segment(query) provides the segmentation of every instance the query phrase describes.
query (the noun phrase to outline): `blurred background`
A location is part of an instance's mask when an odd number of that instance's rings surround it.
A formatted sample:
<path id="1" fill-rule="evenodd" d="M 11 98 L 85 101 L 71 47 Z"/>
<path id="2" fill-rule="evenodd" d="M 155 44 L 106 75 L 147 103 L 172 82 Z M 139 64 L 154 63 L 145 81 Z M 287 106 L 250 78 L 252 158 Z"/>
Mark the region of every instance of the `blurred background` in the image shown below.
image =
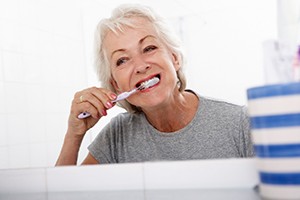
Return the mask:
<path id="1" fill-rule="evenodd" d="M 149 1 L 143 0 L 0 0 L 0 169 L 8 168 L 49 167 L 54 165 L 59 153 L 66 132 L 69 110 L 74 93 L 85 88 L 99 85 L 93 66 L 93 45 L 94 31 L 97 23 L 101 18 L 110 16 L 111 9 L 122 3 L 142 3 L 150 6 L 169 20 L 183 42 L 187 53 L 187 65 L 185 69 L 188 82 L 188 88 L 192 89 L 202 95 L 220 99 L 242 105 L 246 104 L 246 89 L 255 86 L 265 84 L 263 42 L 270 40 L 282 41 L 291 44 L 299 43 L 299 0 L 293 0 L 196 0 L 155 0 Z M 92 129 L 87 133 L 80 151 L 79 162 L 86 156 L 88 145 L 110 119 L 124 109 L 114 108 L 108 112 L 108 117 L 104 118 Z"/>

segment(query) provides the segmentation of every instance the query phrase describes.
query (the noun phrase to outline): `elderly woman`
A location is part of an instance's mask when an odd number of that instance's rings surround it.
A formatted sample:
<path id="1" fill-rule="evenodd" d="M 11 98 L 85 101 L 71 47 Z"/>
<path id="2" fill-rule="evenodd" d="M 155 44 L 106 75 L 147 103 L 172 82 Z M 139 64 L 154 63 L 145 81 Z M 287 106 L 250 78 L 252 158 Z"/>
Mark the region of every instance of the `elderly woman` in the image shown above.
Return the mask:
<path id="1" fill-rule="evenodd" d="M 184 60 L 182 49 L 179 42 L 162 19 L 149 8 L 141 5 L 122 5 L 114 10 L 110 18 L 101 20 L 98 26 L 96 34 L 96 65 L 99 77 L 102 83 L 102 88 L 92 87 L 76 93 L 72 104 L 67 131 L 62 149 L 56 165 L 76 165 L 78 153 L 84 134 L 103 117 L 107 115 L 107 110 L 112 108 L 117 104 L 113 102 L 120 93 L 134 89 L 150 80 L 155 80 L 153 86 L 139 90 L 124 100 L 117 102 L 128 111 L 113 118 L 109 124 L 101 130 L 99 134 L 88 148 L 89 152 L 82 164 L 94 164 L 173 160 L 204 159 L 243 157 L 254 156 L 250 136 L 249 121 L 244 107 L 225 102 L 204 97 L 191 90 L 186 90 L 186 81 L 182 71 Z M 90 113 L 89 117 L 83 119 L 77 118 L 82 113 Z"/>

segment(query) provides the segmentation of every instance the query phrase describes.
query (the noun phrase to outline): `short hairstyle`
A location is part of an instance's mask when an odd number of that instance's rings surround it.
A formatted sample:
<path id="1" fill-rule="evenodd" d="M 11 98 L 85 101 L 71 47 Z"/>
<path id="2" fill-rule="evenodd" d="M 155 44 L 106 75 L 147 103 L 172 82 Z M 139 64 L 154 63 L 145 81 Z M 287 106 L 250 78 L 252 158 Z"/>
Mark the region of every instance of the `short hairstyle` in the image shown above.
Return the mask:
<path id="1" fill-rule="evenodd" d="M 177 72 L 178 83 L 178 87 L 180 92 L 184 91 L 186 87 L 186 80 L 185 76 L 183 72 L 184 59 L 184 55 L 180 40 L 178 38 L 162 17 L 157 14 L 149 7 L 143 5 L 135 4 L 123 4 L 113 10 L 110 18 L 103 19 L 98 23 L 97 28 L 95 34 L 95 48 L 94 46 L 95 54 L 95 66 L 97 73 L 99 79 L 102 87 L 106 88 L 114 92 L 116 92 L 115 88 L 111 85 L 112 78 L 110 65 L 107 57 L 107 53 L 105 48 L 103 48 L 103 41 L 107 33 L 111 31 L 115 33 L 122 32 L 124 26 L 133 28 L 136 26 L 131 18 L 137 17 L 141 17 L 147 20 L 152 23 L 155 30 L 162 41 L 173 54 L 177 57 L 179 64 L 180 68 Z M 141 111 L 139 108 L 129 103 L 129 102 L 125 100 L 117 103 L 118 105 L 123 108 L 132 113 Z"/>

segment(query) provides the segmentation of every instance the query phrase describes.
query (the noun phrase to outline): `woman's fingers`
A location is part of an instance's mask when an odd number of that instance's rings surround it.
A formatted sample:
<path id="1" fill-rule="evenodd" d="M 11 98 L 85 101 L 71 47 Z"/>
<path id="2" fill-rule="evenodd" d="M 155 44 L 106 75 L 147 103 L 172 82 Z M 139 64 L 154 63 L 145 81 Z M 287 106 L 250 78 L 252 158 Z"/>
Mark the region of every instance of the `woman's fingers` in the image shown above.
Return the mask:
<path id="1" fill-rule="evenodd" d="M 93 118 L 99 118 L 101 114 L 101 116 L 106 116 L 107 114 L 106 110 L 112 108 L 113 104 L 110 102 L 116 98 L 116 95 L 110 91 L 102 88 L 99 88 L 93 87 L 76 93 L 74 97 L 73 103 L 77 104 L 78 114 L 84 112 L 89 112 Z"/>

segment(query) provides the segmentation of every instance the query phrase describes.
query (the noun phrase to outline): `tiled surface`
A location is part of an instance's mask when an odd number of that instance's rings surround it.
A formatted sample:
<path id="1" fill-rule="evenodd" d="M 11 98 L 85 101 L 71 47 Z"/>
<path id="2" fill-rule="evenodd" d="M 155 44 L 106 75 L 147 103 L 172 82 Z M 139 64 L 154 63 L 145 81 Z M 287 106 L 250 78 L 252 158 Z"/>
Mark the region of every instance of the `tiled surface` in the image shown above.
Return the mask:
<path id="1" fill-rule="evenodd" d="M 0 146 L 0 157 L 1 157 L 0 161 L 0 165 L 2 169 L 6 169 L 10 167 L 9 164 L 9 151 L 7 146 Z"/>
<path id="2" fill-rule="evenodd" d="M 253 188 L 258 182 L 258 176 L 256 172 L 255 163 L 255 159 L 228 159 L 224 160 L 214 160 L 208 161 L 204 160 L 192 161 L 161 162 L 151 163 L 111 164 L 105 165 L 71 166 L 48 168 L 22 169 L 0 170 L 0 193 L 9 193 L 13 192 L 17 193 L 26 192 L 47 192 L 51 193 L 62 192 L 68 192 L 107 191 L 125 191 L 129 190 L 136 191 L 174 190 L 213 189 L 229 189 L 227 190 L 243 189 L 248 190 Z"/>
<path id="3" fill-rule="evenodd" d="M 40 193 L 10 194 L 6 194 L 0 195 L 0 199 L 26 200 L 31 200 L 35 199 L 42 200 L 92 200 L 118 200 L 122 199 L 139 200 L 193 200 L 197 199 L 214 200 L 236 200 L 234 199 L 243 200 L 261 200 L 257 192 L 251 189 L 209 189 L 179 190 L 164 190 L 153 190 L 147 191 L 136 190 L 132 191 L 127 190 L 127 191 L 122 190 L 116 191 L 94 191 L 78 192 L 74 191 L 70 192 L 48 193 Z"/>
<path id="4" fill-rule="evenodd" d="M 14 169 L 6 170 L 0 170 L 0 193 L 36 193 L 45 192 L 47 191 L 46 184 L 46 169 L 38 168 L 34 168 L 36 169 L 18 169 L 12 170 Z"/>
<path id="5" fill-rule="evenodd" d="M 7 129 L 6 122 L 6 115 L 1 113 L 0 114 L 0 147 L 3 146 L 7 145 L 8 141 Z"/>
<path id="6" fill-rule="evenodd" d="M 145 188 L 148 190 L 163 189 L 174 189 L 213 188 L 253 188 L 258 183 L 257 174 L 254 161 L 253 159 L 234 159 L 230 160 L 213 160 L 193 161 L 185 162 L 179 161 L 158 163 L 144 163 Z"/>
<path id="7" fill-rule="evenodd" d="M 78 90 L 86 87 L 87 81 L 85 74 L 87 69 L 85 62 L 85 51 L 83 43 L 82 14 L 79 4 L 79 0 L 73 1 L 68 0 L 60 1 L 39 1 L 31 0 L 25 1 L 19 0 L 5 1 L 0 1 L 0 102 L 0 146 L 1 150 L 0 157 L 0 169 L 9 168 L 38 167 L 53 166 L 57 158 L 66 129 L 67 121 L 72 95 Z"/>
<path id="8" fill-rule="evenodd" d="M 27 143 L 22 143 L 24 144 L 9 145 L 8 150 L 8 155 L 9 167 L 12 168 L 26 168 L 30 167 L 30 159 L 29 154 L 30 156 L 29 144 Z"/>
<path id="9" fill-rule="evenodd" d="M 78 167 L 67 167 L 47 168 L 47 184 L 49 192 L 53 192 L 76 191 L 91 191 L 114 190 L 142 190 L 144 186 L 143 183 L 143 163 L 138 163 L 134 164 L 107 165 L 84 166 Z"/>

